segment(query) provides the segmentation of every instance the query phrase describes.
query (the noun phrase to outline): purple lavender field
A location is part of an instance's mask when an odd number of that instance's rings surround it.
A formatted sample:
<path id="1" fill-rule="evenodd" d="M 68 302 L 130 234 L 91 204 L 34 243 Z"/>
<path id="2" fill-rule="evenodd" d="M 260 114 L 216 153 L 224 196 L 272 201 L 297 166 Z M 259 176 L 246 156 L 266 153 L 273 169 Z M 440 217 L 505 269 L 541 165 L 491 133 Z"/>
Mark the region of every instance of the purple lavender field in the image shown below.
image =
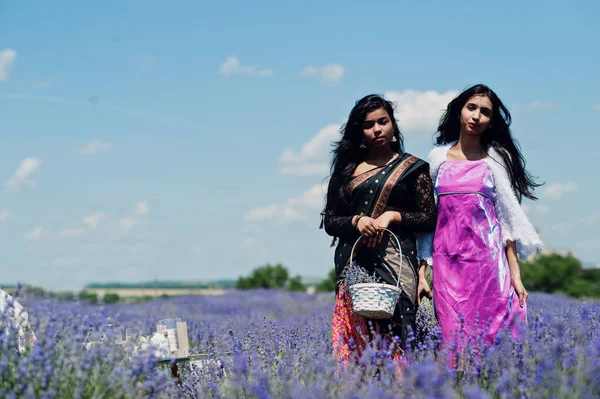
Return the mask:
<path id="1" fill-rule="evenodd" d="M 202 398 L 388 398 L 403 397 L 428 398 L 587 398 L 600 397 L 600 303 L 575 300 L 555 295 L 532 294 L 529 303 L 528 339 L 520 344 L 501 338 L 494 346 L 473 348 L 480 356 L 462 359 L 457 370 L 448 369 L 441 359 L 445 354 L 436 351 L 437 333 L 435 328 L 415 338 L 415 349 L 406 354 L 408 364 L 400 376 L 395 365 L 388 361 L 385 350 L 372 348 L 352 367 L 341 370 L 331 356 L 330 327 L 333 305 L 333 294 L 309 294 L 267 290 L 238 292 L 213 297 L 195 296 L 155 300 L 137 305 L 98 305 L 33 298 L 23 301 L 37 337 L 36 345 L 31 351 L 19 352 L 16 334 L 4 326 L 0 341 L 0 398 L 159 398 L 165 397 Z M 120 328 L 139 327 L 145 335 L 154 330 L 157 320 L 168 317 L 180 317 L 187 322 L 192 353 L 207 353 L 213 361 L 200 368 L 183 368 L 181 385 L 177 385 L 167 366 L 159 364 L 152 354 L 125 355 L 121 346 L 107 344 L 86 348 L 86 344 L 112 324 Z"/>

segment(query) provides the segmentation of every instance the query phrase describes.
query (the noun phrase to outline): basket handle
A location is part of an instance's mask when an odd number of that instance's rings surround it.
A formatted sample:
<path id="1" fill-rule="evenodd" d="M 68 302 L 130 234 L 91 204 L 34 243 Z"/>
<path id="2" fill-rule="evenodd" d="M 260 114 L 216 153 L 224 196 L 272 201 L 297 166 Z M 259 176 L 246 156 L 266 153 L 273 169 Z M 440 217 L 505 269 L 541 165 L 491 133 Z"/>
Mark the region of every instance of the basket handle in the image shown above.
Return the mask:
<path id="1" fill-rule="evenodd" d="M 402 263 L 403 263 L 401 247 L 399 240 L 393 232 L 386 228 L 382 230 L 389 232 L 391 236 L 396 242 L 398 246 L 398 251 L 400 255 L 400 270 L 397 274 L 393 271 L 384 263 L 383 264 L 392 277 L 395 275 L 397 275 L 396 280 L 396 287 L 398 287 L 399 289 L 400 275 L 402 268 Z M 350 262 L 352 262 L 355 249 L 357 245 L 363 237 L 362 234 L 355 242 L 351 250 L 350 257 Z"/>

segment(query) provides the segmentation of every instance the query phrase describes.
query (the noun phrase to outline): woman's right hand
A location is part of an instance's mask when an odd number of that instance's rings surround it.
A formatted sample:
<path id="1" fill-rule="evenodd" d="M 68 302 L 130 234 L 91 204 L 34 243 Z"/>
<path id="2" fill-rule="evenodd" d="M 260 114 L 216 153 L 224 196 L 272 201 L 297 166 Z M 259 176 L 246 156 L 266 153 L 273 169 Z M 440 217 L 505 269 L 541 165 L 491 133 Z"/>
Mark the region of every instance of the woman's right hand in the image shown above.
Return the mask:
<path id="1" fill-rule="evenodd" d="M 378 242 L 381 235 L 383 231 L 383 227 L 377 222 L 377 220 L 367 216 L 362 216 L 358 221 L 357 228 L 361 235 L 364 236 L 363 240 L 363 244 L 370 248 L 375 246 Z"/>
<path id="2" fill-rule="evenodd" d="M 361 216 L 356 226 L 360 234 L 364 236 L 369 238 L 375 236 L 379 231 L 382 227 L 378 224 L 376 220 L 370 217 L 366 216 Z"/>

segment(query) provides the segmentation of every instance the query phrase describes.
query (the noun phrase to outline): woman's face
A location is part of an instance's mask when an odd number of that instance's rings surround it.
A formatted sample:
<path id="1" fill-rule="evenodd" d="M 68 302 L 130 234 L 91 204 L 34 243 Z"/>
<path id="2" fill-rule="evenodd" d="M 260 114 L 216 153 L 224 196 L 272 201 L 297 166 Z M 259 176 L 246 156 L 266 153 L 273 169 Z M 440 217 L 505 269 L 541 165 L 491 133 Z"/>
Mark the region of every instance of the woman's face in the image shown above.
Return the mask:
<path id="1" fill-rule="evenodd" d="M 393 137 L 394 131 L 394 124 L 384 107 L 368 113 L 363 124 L 363 136 L 365 144 L 369 148 L 379 148 L 389 146 Z"/>
<path id="2" fill-rule="evenodd" d="M 471 135 L 480 135 L 491 126 L 491 121 L 493 114 L 493 106 L 491 100 L 486 95 L 475 95 L 466 102 L 461 111 L 461 132 Z"/>

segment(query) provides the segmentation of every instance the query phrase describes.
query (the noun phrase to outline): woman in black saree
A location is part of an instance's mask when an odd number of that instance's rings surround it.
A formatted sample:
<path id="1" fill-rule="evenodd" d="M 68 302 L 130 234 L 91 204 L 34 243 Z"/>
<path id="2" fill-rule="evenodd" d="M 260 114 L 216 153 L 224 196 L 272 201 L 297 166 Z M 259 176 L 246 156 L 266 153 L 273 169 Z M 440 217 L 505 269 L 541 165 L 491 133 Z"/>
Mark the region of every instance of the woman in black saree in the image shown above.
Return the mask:
<path id="1" fill-rule="evenodd" d="M 349 360 L 355 350 L 359 354 L 369 341 L 379 338 L 391 345 L 394 358 L 399 359 L 405 346 L 409 325 L 414 331 L 416 310 L 422 295 L 432 296 L 425 277 L 426 262 L 421 265 L 417 258 L 416 233 L 431 232 L 435 227 L 437 215 L 428 163 L 404 152 L 402 136 L 396 122 L 392 103 L 376 95 L 369 95 L 358 101 L 350 113 L 348 120 L 342 130 L 342 138 L 335 145 L 325 209 L 322 214 L 325 231 L 334 238 L 332 244 L 339 239 L 335 252 L 335 267 L 337 284 L 332 329 L 334 352 L 340 360 Z M 375 274 L 382 280 L 395 285 L 395 276 L 399 277 L 403 291 L 392 318 L 381 320 L 367 320 L 353 313 L 350 296 L 341 278 L 343 270 L 351 261 L 350 257 L 353 244 L 362 235 L 362 245 L 357 246 L 354 260 L 370 274 Z M 398 257 L 396 244 L 383 229 L 390 229 L 401 243 L 402 257 Z M 384 264 L 397 275 L 391 277 Z"/>

